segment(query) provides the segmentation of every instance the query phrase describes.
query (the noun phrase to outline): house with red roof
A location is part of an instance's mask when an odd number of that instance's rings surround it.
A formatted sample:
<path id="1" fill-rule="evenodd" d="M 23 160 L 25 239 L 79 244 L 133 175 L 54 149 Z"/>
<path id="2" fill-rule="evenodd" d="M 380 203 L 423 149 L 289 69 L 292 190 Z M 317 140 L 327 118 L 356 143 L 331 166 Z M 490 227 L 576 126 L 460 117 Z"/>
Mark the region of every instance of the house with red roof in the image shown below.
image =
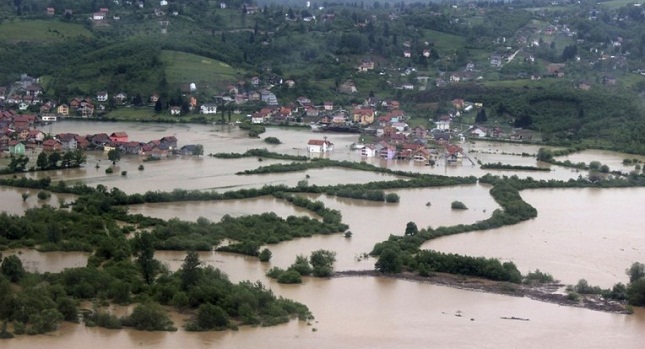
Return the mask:
<path id="1" fill-rule="evenodd" d="M 126 132 L 113 132 L 109 137 L 110 141 L 114 142 L 115 143 L 123 143 L 128 142 L 128 136 Z"/>
<path id="2" fill-rule="evenodd" d="M 42 145 L 43 151 L 50 152 L 52 152 L 61 151 L 62 147 L 61 143 L 58 140 L 54 139 L 49 139 L 44 141 Z"/>
<path id="3" fill-rule="evenodd" d="M 460 161 L 463 157 L 463 150 L 461 147 L 452 144 L 446 143 L 445 146 L 445 153 L 446 161 L 451 162 L 455 162 Z"/>
<path id="4" fill-rule="evenodd" d="M 34 130 L 29 131 L 27 138 L 28 143 L 29 142 L 36 143 L 42 143 L 45 137 L 45 133 L 37 129 L 32 129 Z"/>
<path id="5" fill-rule="evenodd" d="M 333 150 L 333 145 L 334 144 L 329 141 L 325 138 L 324 140 L 311 139 L 308 143 L 308 152 L 313 153 L 321 153 L 328 152 Z"/>

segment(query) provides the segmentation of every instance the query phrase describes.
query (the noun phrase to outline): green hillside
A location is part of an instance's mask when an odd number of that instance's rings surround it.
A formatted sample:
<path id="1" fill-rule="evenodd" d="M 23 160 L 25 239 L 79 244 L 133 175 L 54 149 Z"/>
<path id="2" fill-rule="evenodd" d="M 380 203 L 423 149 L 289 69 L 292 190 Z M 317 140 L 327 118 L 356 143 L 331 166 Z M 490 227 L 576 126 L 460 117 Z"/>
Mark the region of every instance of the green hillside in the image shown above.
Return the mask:
<path id="1" fill-rule="evenodd" d="M 40 42 L 42 43 L 54 41 L 61 41 L 73 38 L 83 37 L 88 38 L 93 37 L 93 33 L 86 29 L 83 25 L 63 22 L 59 21 L 31 20 L 15 20 L 0 23 L 0 40 L 8 42 Z"/>
<path id="2" fill-rule="evenodd" d="M 220 87 L 236 81 L 241 72 L 233 68 L 229 65 L 223 62 L 198 55 L 175 51 L 163 50 L 161 53 L 161 60 L 165 67 L 166 76 L 167 80 L 170 85 L 179 85 L 191 83 L 195 83 L 200 86 L 207 86 L 211 88 Z"/>

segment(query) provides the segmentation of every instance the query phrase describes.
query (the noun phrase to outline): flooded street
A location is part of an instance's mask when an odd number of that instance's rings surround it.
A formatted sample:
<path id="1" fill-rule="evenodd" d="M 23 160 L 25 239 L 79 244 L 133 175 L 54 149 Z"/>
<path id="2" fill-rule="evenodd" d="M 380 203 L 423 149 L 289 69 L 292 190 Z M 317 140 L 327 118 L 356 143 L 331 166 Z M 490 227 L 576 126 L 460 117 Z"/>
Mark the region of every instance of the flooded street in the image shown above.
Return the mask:
<path id="1" fill-rule="evenodd" d="M 309 325 L 295 320 L 283 325 L 266 328 L 242 328 L 238 331 L 190 333 L 181 329 L 183 316 L 174 315 L 178 332 L 168 333 L 100 329 L 65 323 L 55 333 L 37 336 L 21 336 L 1 343 L 1 348 L 14 349 L 36 348 L 73 349 L 94 346 L 109 348 L 254 348 L 410 348 L 427 347 L 450 348 L 641 348 L 645 333 L 645 310 L 637 309 L 634 315 L 620 315 L 562 306 L 527 299 L 468 291 L 402 280 L 356 277 L 325 279 L 305 278 L 302 285 L 280 285 L 264 275 L 271 266 L 288 267 L 299 254 L 308 255 L 313 250 L 326 249 L 337 252 L 335 270 L 373 270 L 375 259 L 363 256 L 390 235 L 402 235 L 408 222 L 414 222 L 421 228 L 473 223 L 488 218 L 499 205 L 491 198 L 488 185 L 475 184 L 441 188 L 385 190 L 399 194 L 401 202 L 394 204 L 308 194 L 309 199 L 319 200 L 330 208 L 340 210 L 353 237 L 334 234 L 294 240 L 267 246 L 274 255 L 269 263 L 260 263 L 257 258 L 218 252 L 199 252 L 202 263 L 223 269 L 234 283 L 242 280 L 261 281 L 279 295 L 308 305 L 316 319 Z M 593 285 L 610 288 L 614 283 L 628 281 L 624 271 L 633 261 L 645 262 L 645 216 L 641 214 L 645 188 L 619 189 L 546 189 L 521 191 L 522 198 L 538 210 L 538 217 L 520 224 L 487 231 L 455 235 L 430 241 L 423 248 L 475 256 L 493 257 L 513 261 L 523 273 L 538 268 L 571 285 L 583 277 Z M 393 179 L 397 176 L 336 168 L 277 174 L 240 176 L 236 172 L 287 161 L 251 158 L 228 160 L 209 157 L 165 159 L 144 163 L 141 158 L 124 156 L 111 176 L 104 173 L 109 164 L 105 153 L 92 153 L 85 168 L 26 174 L 30 176 L 116 187 L 128 193 L 142 193 L 149 190 L 169 191 L 175 188 L 225 191 L 274 184 L 293 186 L 307 177 L 310 184 L 362 183 Z M 52 132 L 92 133 L 126 131 L 132 140 L 148 141 L 175 134 L 180 144 L 203 143 L 205 153 L 240 152 L 257 147 L 292 155 L 305 155 L 307 140 L 324 136 L 303 130 L 269 128 L 262 137 L 278 137 L 281 145 L 268 145 L 261 140 L 248 138 L 245 132 L 229 126 L 195 125 L 163 125 L 85 122 L 61 122 L 52 125 Z M 236 217 L 270 211 L 284 217 L 295 215 L 316 216 L 270 196 L 242 200 L 134 205 L 129 212 L 167 219 L 176 218 L 193 221 L 201 217 L 217 222 L 226 214 Z M 539 163 L 528 154 L 537 154 L 538 146 L 501 143 L 476 142 L 464 145 L 474 162 L 551 167 L 551 172 L 489 171 L 497 175 L 567 180 L 587 173 Z M 19 255 L 28 271 L 53 272 L 86 264 L 87 255 L 79 253 L 21 251 Z M 410 162 L 369 159 L 365 162 L 398 170 L 456 176 L 481 176 L 489 172 L 469 163 L 455 166 L 420 166 Z M 0 187 L 1 210 L 13 214 L 22 214 L 27 208 L 42 205 L 34 190 L 23 204 L 22 189 Z M 331 159 L 361 161 L 357 152 L 350 150 L 350 144 L 357 141 L 357 135 L 327 134 L 335 146 Z M 622 167 L 623 154 L 588 151 L 568 156 L 574 162 L 602 161 L 612 169 Z M 174 270 L 180 268 L 185 252 L 157 251 L 155 257 Z M 462 200 L 469 210 L 451 210 L 450 203 Z M 58 208 L 59 198 L 54 194 L 46 203 Z M 503 320 L 512 316 L 531 319 L 528 321 Z M 143 163 L 145 171 L 136 170 Z"/>

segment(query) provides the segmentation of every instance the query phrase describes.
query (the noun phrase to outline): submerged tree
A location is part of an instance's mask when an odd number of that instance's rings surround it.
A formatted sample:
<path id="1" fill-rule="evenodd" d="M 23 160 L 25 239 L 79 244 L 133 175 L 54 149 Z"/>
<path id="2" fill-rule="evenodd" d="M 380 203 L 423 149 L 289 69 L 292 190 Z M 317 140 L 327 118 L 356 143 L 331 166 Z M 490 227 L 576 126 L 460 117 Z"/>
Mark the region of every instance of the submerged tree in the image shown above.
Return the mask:
<path id="1" fill-rule="evenodd" d="M 186 256 L 180 270 L 181 281 L 181 285 L 183 290 L 187 290 L 197 283 L 201 277 L 202 274 L 201 265 L 202 264 L 196 251 L 189 251 Z"/>
<path id="2" fill-rule="evenodd" d="M 152 234 L 146 233 L 138 233 L 132 241 L 134 254 L 137 258 L 136 261 L 140 269 L 145 282 L 151 285 L 160 268 L 160 263 L 154 259 L 154 238 Z"/>
<path id="3" fill-rule="evenodd" d="M 15 255 L 11 255 L 4 258 L 0 267 L 0 271 L 9 281 L 14 282 L 18 282 L 25 275 L 25 271 L 23 267 L 22 262 L 19 257 Z"/>
<path id="4" fill-rule="evenodd" d="M 382 273 L 401 273 L 403 266 L 403 260 L 400 253 L 391 248 L 386 248 L 380 253 L 379 258 L 375 265 L 375 269 Z"/>
<path id="5" fill-rule="evenodd" d="M 336 253 L 332 251 L 324 250 L 318 250 L 311 253 L 309 260 L 313 269 L 313 275 L 317 277 L 328 277 L 332 275 L 333 271 L 333 266 L 336 259 Z"/>
<path id="6" fill-rule="evenodd" d="M 631 283 L 632 283 L 644 277 L 645 277 L 645 264 L 637 262 L 634 262 L 630 267 L 630 268 L 626 270 L 627 275 L 629 276 L 630 282 Z"/>
<path id="7" fill-rule="evenodd" d="M 121 158 L 121 154 L 119 150 L 115 148 L 108 151 L 107 155 L 109 160 L 113 162 L 112 163 L 114 166 Z"/>

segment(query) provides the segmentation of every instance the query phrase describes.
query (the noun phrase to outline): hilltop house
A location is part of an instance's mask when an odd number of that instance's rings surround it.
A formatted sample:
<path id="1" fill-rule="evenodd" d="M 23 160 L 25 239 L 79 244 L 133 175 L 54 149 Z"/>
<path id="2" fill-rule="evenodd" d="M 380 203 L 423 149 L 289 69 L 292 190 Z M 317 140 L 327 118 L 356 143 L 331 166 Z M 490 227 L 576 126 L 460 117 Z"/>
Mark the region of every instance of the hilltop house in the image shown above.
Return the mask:
<path id="1" fill-rule="evenodd" d="M 114 96 L 114 100 L 118 103 L 124 103 L 127 99 L 127 94 L 123 92 L 120 92 Z"/>
<path id="2" fill-rule="evenodd" d="M 106 91 L 98 91 L 97 94 L 96 98 L 98 102 L 106 102 L 108 99 L 108 92 Z"/>
<path id="3" fill-rule="evenodd" d="M 358 68 L 358 71 L 362 72 L 366 72 L 367 71 L 372 70 L 375 68 L 375 64 L 374 61 L 370 60 L 362 60 Z"/>
<path id="4" fill-rule="evenodd" d="M 443 131 L 450 130 L 450 125 L 451 121 L 450 117 L 446 115 L 441 117 L 440 120 L 435 123 L 437 129 Z"/>

